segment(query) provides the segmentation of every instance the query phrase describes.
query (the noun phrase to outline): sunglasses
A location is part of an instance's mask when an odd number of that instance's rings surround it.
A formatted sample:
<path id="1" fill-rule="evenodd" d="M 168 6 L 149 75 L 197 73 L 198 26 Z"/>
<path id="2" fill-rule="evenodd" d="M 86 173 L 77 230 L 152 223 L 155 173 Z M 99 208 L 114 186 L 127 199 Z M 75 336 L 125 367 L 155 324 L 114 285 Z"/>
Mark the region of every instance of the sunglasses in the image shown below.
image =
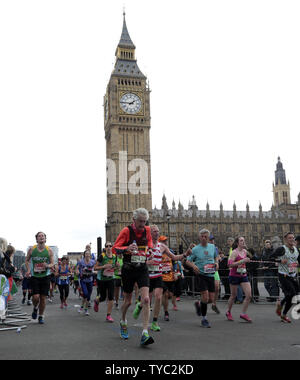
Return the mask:
<path id="1" fill-rule="evenodd" d="M 112 247 L 112 245 L 106 245 L 105 248 Z"/>

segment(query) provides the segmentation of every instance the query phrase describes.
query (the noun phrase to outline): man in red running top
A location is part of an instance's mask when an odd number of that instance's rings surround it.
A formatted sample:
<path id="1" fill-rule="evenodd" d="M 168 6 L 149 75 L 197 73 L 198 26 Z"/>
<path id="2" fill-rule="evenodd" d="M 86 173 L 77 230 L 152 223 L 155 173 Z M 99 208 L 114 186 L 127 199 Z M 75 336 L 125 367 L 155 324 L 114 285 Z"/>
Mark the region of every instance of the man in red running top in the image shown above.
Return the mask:
<path id="1" fill-rule="evenodd" d="M 142 207 L 133 212 L 133 223 L 122 230 L 119 235 L 113 247 L 113 253 L 123 253 L 123 265 L 121 273 L 124 293 L 124 302 L 122 306 L 122 318 L 120 322 L 121 336 L 124 339 L 128 339 L 128 333 L 126 315 L 132 301 L 132 295 L 135 283 L 137 283 L 140 290 L 143 313 L 143 329 L 141 341 L 141 345 L 145 346 L 154 343 L 153 337 L 149 336 L 148 329 L 150 314 L 149 279 L 148 267 L 146 263 L 148 257 L 150 256 L 149 249 L 153 247 L 152 239 L 150 229 L 146 224 L 149 218 L 148 211 Z"/>

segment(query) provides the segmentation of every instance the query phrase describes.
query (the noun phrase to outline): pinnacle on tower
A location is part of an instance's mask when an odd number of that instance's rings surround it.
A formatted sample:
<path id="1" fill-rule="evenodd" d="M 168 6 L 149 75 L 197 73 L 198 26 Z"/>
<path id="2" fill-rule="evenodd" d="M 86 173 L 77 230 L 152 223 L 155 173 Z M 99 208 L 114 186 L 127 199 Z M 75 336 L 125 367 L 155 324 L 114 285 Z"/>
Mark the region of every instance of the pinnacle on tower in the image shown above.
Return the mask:
<path id="1" fill-rule="evenodd" d="M 135 49 L 136 48 L 131 39 L 127 28 L 125 16 L 126 16 L 125 11 L 123 11 L 123 25 L 121 37 L 119 42 L 118 47 L 133 49 Z"/>

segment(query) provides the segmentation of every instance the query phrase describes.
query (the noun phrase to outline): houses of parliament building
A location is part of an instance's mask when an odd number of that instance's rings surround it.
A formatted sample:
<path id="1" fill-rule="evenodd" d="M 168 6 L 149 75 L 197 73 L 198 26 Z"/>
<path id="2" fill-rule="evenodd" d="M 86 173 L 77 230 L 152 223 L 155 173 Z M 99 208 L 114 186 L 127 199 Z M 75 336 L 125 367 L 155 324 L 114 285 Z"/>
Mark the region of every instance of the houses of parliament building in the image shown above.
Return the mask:
<path id="1" fill-rule="evenodd" d="M 291 203 L 290 188 L 280 157 L 278 159 L 273 186 L 273 205 L 270 211 L 265 212 L 259 204 L 259 211 L 251 211 L 247 203 L 245 211 L 237 211 L 235 203 L 232 210 L 226 211 L 221 203 L 218 210 L 211 210 L 208 203 L 205 210 L 199 210 L 194 196 L 185 210 L 181 203 L 176 206 L 174 200 L 170 208 L 164 195 L 162 199 L 162 205 L 160 209 L 152 208 L 151 181 L 150 138 L 151 117 L 150 112 L 150 90 L 145 76 L 139 69 L 135 55 L 135 47 L 129 35 L 124 14 L 122 34 L 116 50 L 116 62 L 108 83 L 104 99 L 104 124 L 106 144 L 106 157 L 114 179 L 108 179 L 106 237 L 107 241 L 114 241 L 122 228 L 131 223 L 133 210 L 140 207 L 146 208 L 150 215 L 150 223 L 159 226 L 161 234 L 168 235 L 171 248 L 177 250 L 180 245 L 185 246 L 192 242 L 198 243 L 198 233 L 200 228 L 208 228 L 215 237 L 217 245 L 221 247 L 225 246 L 228 237 L 244 236 L 248 246 L 260 251 L 265 240 L 277 235 L 282 239 L 285 232 L 290 231 L 300 235 L 300 192 L 296 203 Z M 138 176 L 134 178 L 139 184 L 139 191 L 130 191 L 130 182 L 128 178 L 143 164 L 148 168 L 147 176 Z"/>

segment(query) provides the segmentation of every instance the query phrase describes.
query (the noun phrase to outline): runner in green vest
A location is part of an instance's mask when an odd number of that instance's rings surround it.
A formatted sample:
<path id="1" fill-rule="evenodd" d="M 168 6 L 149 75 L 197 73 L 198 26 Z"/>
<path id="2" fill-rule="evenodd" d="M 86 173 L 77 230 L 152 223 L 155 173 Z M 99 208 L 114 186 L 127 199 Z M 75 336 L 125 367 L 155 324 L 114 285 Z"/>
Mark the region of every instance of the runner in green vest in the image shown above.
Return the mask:
<path id="1" fill-rule="evenodd" d="M 114 294 L 114 283 L 115 275 L 114 277 L 115 270 L 119 265 L 117 262 L 116 254 L 115 256 L 112 252 L 112 245 L 109 241 L 105 245 L 105 252 L 98 259 L 95 268 L 96 271 L 98 271 L 97 282 L 98 284 L 100 297 L 96 297 L 94 304 L 94 311 L 98 313 L 99 307 L 99 303 L 103 302 L 107 300 L 107 311 L 106 322 L 115 322 L 111 316 L 113 306 Z"/>
<path id="2" fill-rule="evenodd" d="M 50 271 L 54 264 L 54 259 L 52 250 L 46 246 L 46 234 L 42 232 L 38 232 L 35 237 L 38 244 L 29 249 L 26 259 L 26 263 L 27 271 L 26 276 L 27 278 L 31 277 L 32 288 L 33 298 L 33 307 L 32 317 L 35 321 L 38 318 L 39 324 L 44 324 L 44 314 L 46 306 L 46 299 L 48 295 L 50 286 Z"/>
<path id="3" fill-rule="evenodd" d="M 114 294 L 115 306 L 117 310 L 119 309 L 119 305 L 120 290 L 122 290 L 122 286 L 121 271 L 123 264 L 123 255 L 118 255 L 117 257 L 117 261 L 119 264 L 119 265 L 115 270 L 115 278 L 114 283 L 115 289 Z"/>

